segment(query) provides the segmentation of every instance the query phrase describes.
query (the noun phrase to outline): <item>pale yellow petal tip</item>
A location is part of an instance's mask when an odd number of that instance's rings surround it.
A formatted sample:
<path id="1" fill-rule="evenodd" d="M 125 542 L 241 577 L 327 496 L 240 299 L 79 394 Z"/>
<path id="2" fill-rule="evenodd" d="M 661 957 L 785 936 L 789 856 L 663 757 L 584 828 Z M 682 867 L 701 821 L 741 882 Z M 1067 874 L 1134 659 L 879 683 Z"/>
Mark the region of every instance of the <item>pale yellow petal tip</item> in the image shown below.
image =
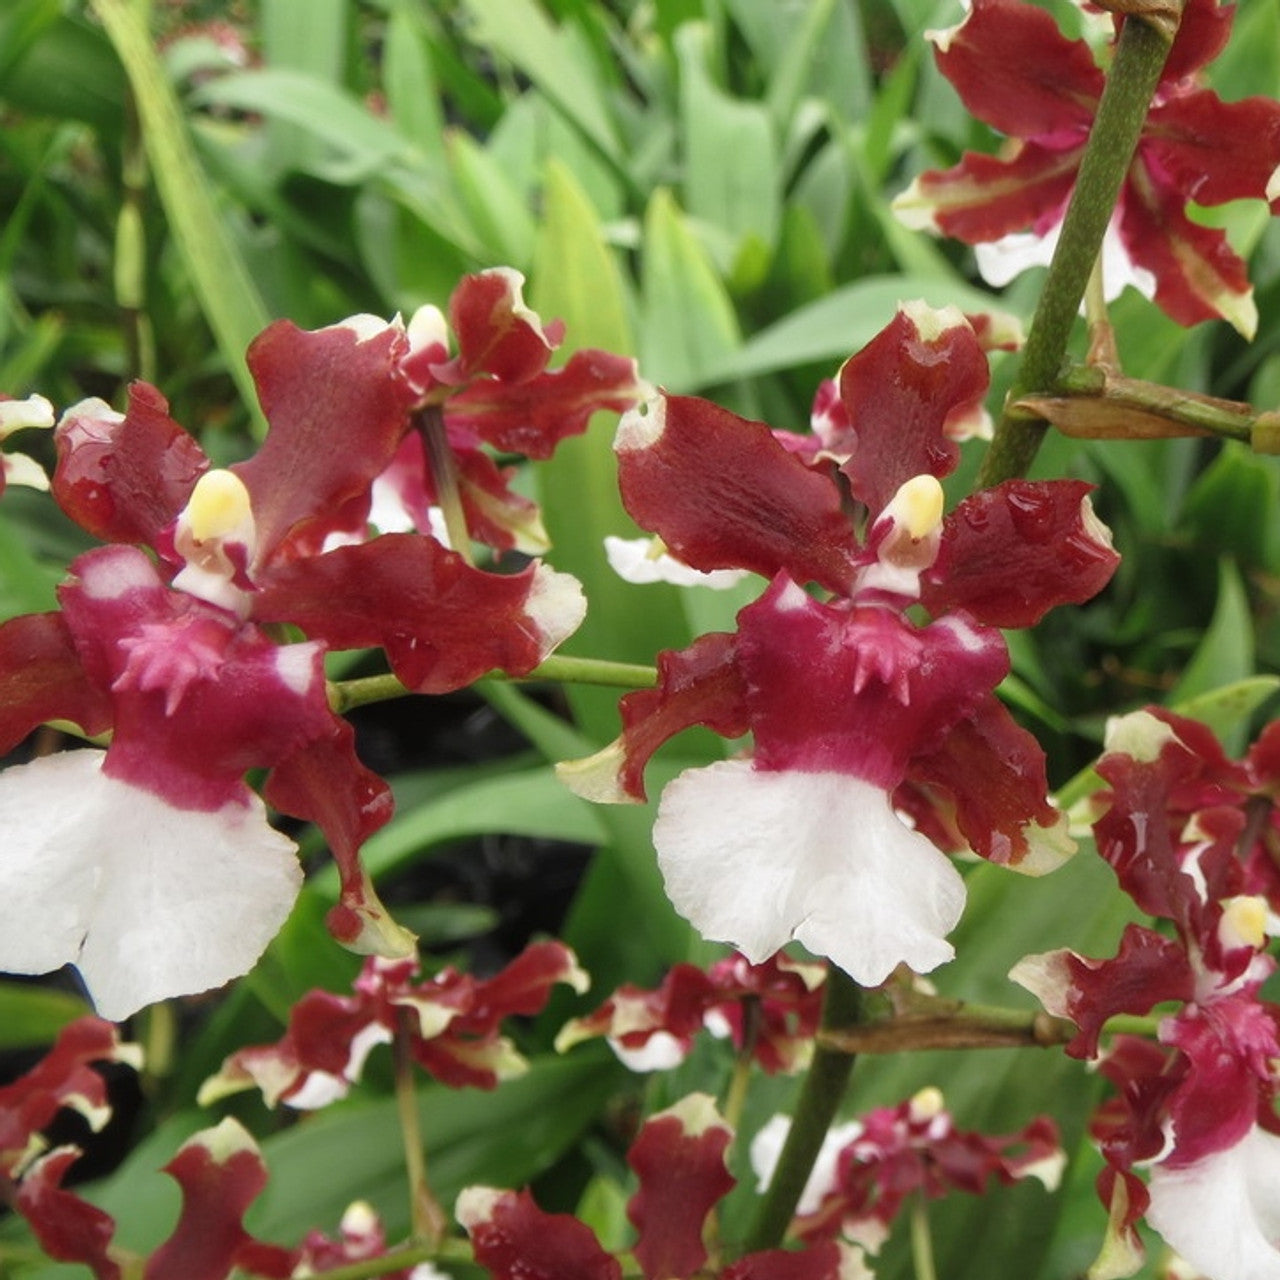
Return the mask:
<path id="1" fill-rule="evenodd" d="M 936 234 L 940 234 L 940 228 L 936 220 L 937 204 L 922 191 L 921 178 L 917 178 L 891 201 L 890 208 L 899 223 L 909 230 Z"/>
<path id="2" fill-rule="evenodd" d="M 618 453 L 637 451 L 654 446 L 665 431 L 665 418 L 666 400 L 662 393 L 655 391 L 640 401 L 621 416 L 613 444 L 614 451 Z"/>
<path id="3" fill-rule="evenodd" d="M 36 428 L 47 429 L 54 427 L 55 417 L 53 407 L 49 400 L 42 395 L 34 394 L 24 399 L 0 400 L 0 441 L 17 430 Z"/>
<path id="4" fill-rule="evenodd" d="M 694 1093 L 686 1096 L 653 1118 L 669 1116 L 676 1118 L 687 1136 L 698 1137 L 714 1128 L 731 1129 L 718 1112 L 714 1097 L 704 1093 Z"/>
<path id="5" fill-rule="evenodd" d="M 972 331 L 972 327 L 962 312 L 951 304 L 936 309 L 922 299 L 900 301 L 897 310 L 912 322 L 921 340 L 927 342 L 937 341 L 944 333 L 958 328 Z"/>
<path id="6" fill-rule="evenodd" d="M 912 1118 L 917 1121 L 931 1119 L 942 1113 L 945 1108 L 944 1095 L 938 1087 L 930 1085 L 921 1089 L 910 1098 L 909 1107 Z"/>
<path id="7" fill-rule="evenodd" d="M 239 1075 L 231 1073 L 220 1072 L 209 1077 L 201 1084 L 196 1097 L 197 1104 L 202 1107 L 207 1107 L 224 1098 L 246 1090 L 253 1086 L 253 1080 L 246 1075 Z"/>
<path id="8" fill-rule="evenodd" d="M 573 793 L 584 799 L 597 803 L 638 803 L 637 799 L 623 788 L 621 770 L 626 758 L 625 748 L 620 738 L 591 756 L 576 760 L 561 762 L 555 766 L 556 775 Z"/>
<path id="9" fill-rule="evenodd" d="M 200 1131 L 183 1143 L 179 1150 L 194 1146 L 203 1146 L 217 1164 L 225 1164 L 235 1156 L 246 1152 L 259 1153 L 259 1149 L 254 1139 L 241 1123 L 232 1117 L 226 1117 L 216 1126 Z"/>
<path id="10" fill-rule="evenodd" d="M 1012 864 L 1012 869 L 1031 877 L 1039 877 L 1055 871 L 1075 855 L 1078 847 L 1071 835 L 1068 815 L 1063 813 L 1050 825 L 1031 824 L 1025 830 L 1028 851 L 1019 862 Z"/>
<path id="11" fill-rule="evenodd" d="M 1266 899 L 1259 896 L 1243 895 L 1223 900 L 1223 914 L 1218 927 L 1219 938 L 1225 948 L 1230 949 L 1247 946 L 1257 950 L 1262 949 L 1266 942 L 1269 915 Z"/>
<path id="12" fill-rule="evenodd" d="M 1256 334 L 1258 323 L 1258 312 L 1251 287 L 1243 293 L 1228 292 L 1214 301 L 1219 313 L 1246 341 L 1252 341 Z"/>
<path id="13" fill-rule="evenodd" d="M 942 522 L 945 498 L 942 486 L 935 476 L 923 474 L 914 477 L 902 484 L 887 508 L 887 512 L 914 540 L 924 538 L 938 529 Z"/>
<path id="14" fill-rule="evenodd" d="M 1141 710 L 1107 719 L 1104 736 L 1105 752 L 1128 755 L 1139 763 L 1149 763 L 1158 759 L 1165 745 L 1180 739 L 1171 727 L 1150 712 Z"/>
<path id="15" fill-rule="evenodd" d="M 228 538 L 252 527 L 251 503 L 249 493 L 243 482 L 235 473 L 225 469 L 213 469 L 201 476 L 192 491 L 182 518 L 192 537 L 199 542 Z"/>
<path id="16" fill-rule="evenodd" d="M 1277 166 L 1270 178 L 1265 189 L 1265 197 L 1268 202 L 1274 202 L 1280 199 L 1280 166 Z"/>

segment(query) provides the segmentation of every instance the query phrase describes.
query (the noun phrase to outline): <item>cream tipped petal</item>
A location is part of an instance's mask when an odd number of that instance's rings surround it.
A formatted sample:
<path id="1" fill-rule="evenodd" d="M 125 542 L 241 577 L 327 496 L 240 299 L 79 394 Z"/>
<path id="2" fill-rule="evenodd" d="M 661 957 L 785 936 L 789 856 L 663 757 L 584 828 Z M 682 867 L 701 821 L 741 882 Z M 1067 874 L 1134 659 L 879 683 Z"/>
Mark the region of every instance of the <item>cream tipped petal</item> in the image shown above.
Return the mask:
<path id="1" fill-rule="evenodd" d="M 926 973 L 955 954 L 945 937 L 958 921 L 964 905 L 964 883 L 952 863 L 931 842 L 901 824 L 882 789 L 848 774 L 756 770 L 748 760 L 734 760 L 684 772 L 664 790 L 653 837 L 670 899 L 705 937 L 731 943 L 758 964 L 793 939 L 831 960 L 864 986 L 880 985 L 900 962 Z"/>
<path id="2" fill-rule="evenodd" d="M 216 987 L 249 970 L 289 914 L 302 879 L 293 843 L 268 825 L 261 802 L 246 790 L 247 804 L 230 803 L 215 812 L 178 810 L 156 796 L 102 774 L 102 752 L 79 749 L 6 770 L 0 777 L 0 828 L 6 832 L 0 875 L 4 920 L 0 933 L 0 969 L 27 973 L 48 971 L 68 962 L 77 966 L 102 1017 L 119 1021 L 154 1001 Z"/>

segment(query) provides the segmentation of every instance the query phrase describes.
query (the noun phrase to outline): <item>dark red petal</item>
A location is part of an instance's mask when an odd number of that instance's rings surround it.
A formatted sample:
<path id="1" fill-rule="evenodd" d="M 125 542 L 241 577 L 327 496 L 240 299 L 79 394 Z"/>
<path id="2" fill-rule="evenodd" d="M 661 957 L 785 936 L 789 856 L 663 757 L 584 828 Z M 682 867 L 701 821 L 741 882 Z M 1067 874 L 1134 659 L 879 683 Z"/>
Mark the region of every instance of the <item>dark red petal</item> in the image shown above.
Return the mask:
<path id="1" fill-rule="evenodd" d="M 1032 626 L 1055 605 L 1087 601 L 1107 584 L 1119 562 L 1106 530 L 1084 505 L 1092 486 L 1080 481 L 1062 480 L 1034 482 L 1015 480 L 968 496 L 946 520 L 936 563 L 921 577 L 921 601 L 934 616 L 962 608 L 986 625 L 1008 628 Z"/>
<path id="2" fill-rule="evenodd" d="M 71 564 L 77 578 L 59 589 L 65 617 L 90 680 L 111 693 L 115 729 L 104 768 L 110 775 L 157 794 L 176 807 L 212 811 L 244 796 L 243 774 L 252 767 L 270 767 L 312 738 L 327 732 L 333 717 L 326 700 L 321 651 L 317 644 L 278 646 L 252 624 L 242 624 L 225 611 L 167 586 L 146 554 L 133 547 L 104 547 L 85 553 Z"/>
<path id="3" fill-rule="evenodd" d="M 617 1260 L 603 1250 L 588 1226 L 568 1214 L 548 1214 L 539 1209 L 528 1192 L 496 1192 L 483 1188 L 472 1188 L 462 1193 L 456 1212 L 470 1235 L 476 1260 L 496 1280 L 622 1280 L 622 1269 Z"/>
<path id="4" fill-rule="evenodd" d="M 511 383 L 527 381 L 542 372 L 563 334 L 563 325 L 556 322 L 544 327 L 539 318 L 525 306 L 522 296 L 523 276 L 509 268 L 498 268 L 463 277 L 449 300 L 449 321 L 458 342 L 459 353 L 454 361 L 433 371 L 442 381 L 453 384 L 465 382 L 481 373 Z"/>
<path id="5" fill-rule="evenodd" d="M 110 1258 L 109 1248 L 115 1229 L 114 1218 L 60 1186 L 67 1168 L 82 1154 L 77 1147 L 63 1146 L 48 1152 L 29 1167 L 17 1189 L 15 1207 L 27 1220 L 45 1253 L 59 1261 L 80 1263 L 88 1267 L 98 1280 L 119 1280 L 122 1274 L 121 1267 Z"/>
<path id="6" fill-rule="evenodd" d="M 563 368 L 517 383 L 493 380 L 478 380 L 448 399 L 445 406 L 446 423 L 463 425 L 481 439 L 499 450 L 537 459 L 549 458 L 559 440 L 584 432 L 593 413 L 601 409 L 621 413 L 637 401 L 641 388 L 634 360 L 591 349 L 576 351 Z"/>
<path id="7" fill-rule="evenodd" d="M 843 1259 L 840 1246 L 833 1241 L 827 1241 L 796 1251 L 778 1249 L 750 1254 L 721 1271 L 719 1280 L 841 1280 Z"/>
<path id="8" fill-rule="evenodd" d="M 489 455 L 476 448 L 454 448 L 454 456 L 458 473 L 458 484 L 468 531 L 474 539 L 500 552 L 511 550 L 521 544 L 526 551 L 533 549 L 544 550 L 548 544 L 537 504 L 511 488 L 519 473 L 516 467 L 499 467 Z M 427 533 L 430 524 L 420 524 L 418 528 Z M 433 498 L 435 481 L 431 481 Z"/>
<path id="9" fill-rule="evenodd" d="M 639 1233 L 634 1252 L 648 1280 L 664 1280 L 668 1277 L 692 1275 L 702 1267 L 708 1255 L 702 1238 L 706 1218 L 714 1207 L 736 1184 L 725 1166 L 725 1154 L 733 1132 L 716 1114 L 713 1101 L 705 1095 L 691 1095 L 673 1108 L 647 1121 L 626 1157 L 639 1180 L 639 1187 L 627 1206 L 628 1217 Z"/>
<path id="10" fill-rule="evenodd" d="M 1097 1055 L 1099 1034 L 1108 1018 L 1119 1013 L 1143 1015 L 1165 1000 L 1187 1001 L 1194 998 L 1195 979 L 1185 951 L 1179 944 L 1144 927 L 1132 923 L 1126 926 L 1117 955 L 1109 960 L 1093 961 L 1068 953 L 1065 960 L 1071 981 L 1066 1004 L 1067 1014 L 1080 1028 L 1080 1033 L 1065 1047 L 1069 1055 L 1089 1059 Z"/>
<path id="11" fill-rule="evenodd" d="M 854 448 L 840 469 L 849 479 L 854 495 L 877 516 L 905 482 L 924 473 L 940 478 L 954 470 L 959 458 L 959 447 L 945 432 L 948 421 L 973 414 L 981 405 L 990 381 L 987 359 L 972 328 L 957 310 L 935 311 L 920 303 L 901 305 L 893 320 L 865 347 L 846 361 L 839 374 L 840 394 L 855 434 Z"/>
<path id="12" fill-rule="evenodd" d="M 1235 4 L 1222 5 L 1219 0 L 1188 0 L 1183 9 L 1177 33 L 1162 72 L 1160 84 L 1163 89 L 1205 66 L 1222 52 L 1228 42 L 1235 11 Z"/>
<path id="13" fill-rule="evenodd" d="M 343 547 L 275 569 L 253 600 L 254 617 L 265 622 L 289 622 L 338 649 L 381 646 L 398 678 L 414 692 L 441 693 L 462 688 L 494 668 L 523 676 L 576 626 L 583 613 L 574 581 L 536 564 L 512 575 L 491 574 L 469 566 L 458 554 L 429 538 L 412 534 L 387 534 L 361 545 Z"/>
<path id="14" fill-rule="evenodd" d="M 149 1258 L 143 1280 L 224 1280 L 237 1265 L 264 1277 L 283 1278 L 292 1275 L 293 1259 L 291 1252 L 255 1241 L 241 1225 L 244 1213 L 266 1185 L 268 1173 L 251 1138 L 233 1119 L 190 1138 L 164 1168 L 181 1186 L 183 1202 L 180 1218 L 170 1238 Z"/>
<path id="15" fill-rule="evenodd" d="M 632 799 L 645 800 L 643 771 L 650 757 L 668 738 L 696 724 L 704 726 L 729 739 L 744 735 L 750 726 L 745 699 L 746 691 L 736 661 L 735 636 L 710 632 L 682 651 L 663 651 L 658 654 L 658 687 L 626 694 L 618 704 L 624 728 L 620 740 L 624 758 L 619 769 L 618 782 L 623 793 Z"/>
<path id="16" fill-rule="evenodd" d="M 1095 115 L 1104 80 L 1086 43 L 1065 38 L 1048 12 L 1017 0 L 975 0 L 968 18 L 939 44 L 935 55 L 939 68 L 956 89 L 970 113 L 1004 133 L 1017 138 L 1059 140 L 1065 135 L 1087 133 Z"/>
<path id="17" fill-rule="evenodd" d="M 387 782 L 363 766 L 355 754 L 354 731 L 348 722 L 332 715 L 327 730 L 275 766 L 262 789 L 265 800 L 283 813 L 314 823 L 324 833 L 340 875 L 341 897 L 329 915 L 328 926 L 336 938 L 348 945 L 360 945 L 360 949 L 378 949 L 377 936 L 384 933 L 391 942 L 399 932 L 386 915 L 359 860 L 360 849 L 366 839 L 390 820 L 395 806 Z"/>
<path id="18" fill-rule="evenodd" d="M 51 487 L 60 506 L 83 528 L 104 541 L 154 545 L 160 532 L 175 519 L 209 462 L 199 445 L 168 416 L 168 402 L 152 385 L 137 381 L 130 386 L 128 407 L 122 421 L 98 402 L 87 401 L 67 412 L 55 431 L 58 459 Z"/>
<path id="19" fill-rule="evenodd" d="M 1216 205 L 1243 198 L 1265 199 L 1267 187 L 1280 164 L 1280 102 L 1258 96 L 1227 104 L 1208 89 L 1178 95 L 1152 109 L 1139 146 L 1144 163 L 1153 175 L 1159 175 L 1186 198 L 1202 205 Z M 1272 204 L 1280 211 L 1280 196 Z"/>
<path id="20" fill-rule="evenodd" d="M 1083 145 L 1050 150 L 1035 143 L 1024 143 L 1008 158 L 969 152 L 950 170 L 924 172 L 893 204 L 903 221 L 916 229 L 930 230 L 974 244 L 997 240 L 1011 233 L 1028 230 L 1044 235 L 1060 223 L 1078 171 Z"/>
<path id="21" fill-rule="evenodd" d="M 993 695 L 979 702 L 966 716 L 955 724 L 935 751 L 912 760 L 909 780 L 923 785 L 926 798 L 931 788 L 942 788 L 951 804 L 944 818 L 953 821 L 972 850 L 996 864 L 1016 866 L 1034 852 L 1028 837 L 1030 828 L 1050 829 L 1060 821 L 1061 813 L 1049 802 L 1044 753 L 1034 736 L 1016 724 L 1009 712 Z"/>
<path id="22" fill-rule="evenodd" d="M 820 603 L 780 576 L 760 600 L 740 611 L 737 650 L 755 742 L 754 764 L 758 769 L 848 773 L 890 791 L 901 783 L 913 755 L 934 750 L 958 720 L 974 711 L 1008 670 L 1007 650 L 998 632 L 975 629 L 953 618 L 916 629 L 895 612 L 881 608 Z"/>
<path id="23" fill-rule="evenodd" d="M 1183 212 L 1187 198 L 1146 169 L 1141 151 L 1132 168 L 1122 196 L 1119 229 L 1124 246 L 1135 264 L 1152 273 L 1156 281 L 1155 302 L 1176 322 L 1187 325 L 1224 317 L 1249 337 L 1257 323 L 1246 266 L 1233 250 L 1223 232 L 1191 222 Z"/>
<path id="24" fill-rule="evenodd" d="M 414 394 L 396 368 L 408 345 L 404 334 L 396 325 L 363 340 L 354 328 L 342 324 L 309 333 L 280 320 L 257 337 L 246 355 L 270 429 L 255 457 L 232 468 L 248 487 L 257 528 L 257 564 L 268 562 L 288 537 L 291 552 L 315 552 L 334 523 L 350 524 L 349 505 L 367 498 L 373 479 L 388 466 L 407 427 Z"/>
<path id="25" fill-rule="evenodd" d="M 765 424 L 744 419 L 710 402 L 692 397 L 658 397 L 624 417 L 615 443 L 623 503 L 640 526 L 658 534 L 678 559 L 697 569 L 746 568 L 770 578 L 784 567 L 799 582 L 815 581 L 843 594 L 851 588 L 857 552 L 852 526 L 843 509 L 840 492 L 827 476 L 809 469 L 801 459 L 787 450 Z"/>
<path id="26" fill-rule="evenodd" d="M 39 724 L 52 719 L 66 719 L 93 736 L 111 728 L 113 710 L 105 689 L 88 679 L 62 613 L 46 613 L 20 616 L 0 625 L 0 756 L 8 753 Z"/>
<path id="27" fill-rule="evenodd" d="M 473 1009 L 468 1014 L 468 1028 L 477 1024 L 496 1027 L 501 1020 L 510 1016 L 532 1016 L 544 1008 L 554 985 L 566 982 L 585 989 L 587 977 L 578 966 L 574 952 L 560 941 L 545 941 L 527 946 L 520 954 L 493 977 L 475 984 Z"/>

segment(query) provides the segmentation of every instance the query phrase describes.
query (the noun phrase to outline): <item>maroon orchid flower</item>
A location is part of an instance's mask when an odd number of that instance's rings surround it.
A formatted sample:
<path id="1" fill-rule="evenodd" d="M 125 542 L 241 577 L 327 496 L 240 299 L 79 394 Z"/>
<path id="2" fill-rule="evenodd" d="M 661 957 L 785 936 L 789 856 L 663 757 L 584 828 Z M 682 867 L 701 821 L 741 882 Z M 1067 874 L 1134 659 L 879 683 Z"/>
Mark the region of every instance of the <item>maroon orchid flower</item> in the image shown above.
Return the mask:
<path id="1" fill-rule="evenodd" d="M 841 369 L 840 394 L 850 428 L 839 462 L 789 450 L 769 428 L 697 399 L 659 396 L 623 417 L 616 442 L 623 500 L 634 518 L 695 569 L 745 568 L 772 580 L 762 596 L 739 613 L 736 633 L 705 635 L 683 652 L 660 654 L 658 687 L 622 699 L 623 736 L 594 758 L 560 767 L 569 786 L 592 800 L 640 800 L 645 763 L 662 741 L 698 723 L 728 738 L 753 734 L 751 755 L 684 772 L 664 790 L 653 835 L 669 896 L 705 936 L 729 942 L 758 964 L 794 937 L 870 986 L 882 982 L 899 962 L 924 972 L 952 956 L 945 936 L 960 916 L 964 894 L 960 874 L 932 841 L 899 820 L 894 796 L 905 786 L 926 786 L 951 807 L 955 824 L 979 855 L 1029 872 L 1047 871 L 1071 851 L 1063 817 L 1047 801 L 1042 752 L 993 696 L 1009 662 L 999 627 L 1029 626 L 1055 604 L 1086 599 L 1105 584 L 1118 561 L 1078 482 L 1014 482 L 968 498 L 944 521 L 940 478 L 957 465 L 954 424 L 978 414 L 987 385 L 987 362 L 973 330 L 960 314 L 908 303 L 884 331 Z"/>
<path id="2" fill-rule="evenodd" d="M 645 1280 L 677 1280 L 697 1276 L 715 1280 L 872 1280 L 857 1250 L 828 1240 L 797 1251 L 771 1250 L 753 1253 L 720 1268 L 712 1264 L 704 1238 L 708 1215 L 735 1184 L 723 1161 L 733 1132 L 717 1114 L 711 1097 L 694 1093 L 646 1122 L 627 1156 L 639 1186 L 628 1205 L 628 1217 L 638 1233 L 633 1253 Z M 554 1276 L 558 1280 L 622 1280 L 623 1265 L 600 1245 L 590 1228 L 572 1216 L 542 1212 L 529 1194 L 473 1186 L 460 1196 L 456 1214 L 470 1235 L 476 1260 L 497 1280 L 520 1280 L 532 1276 Z"/>
<path id="3" fill-rule="evenodd" d="M 400 956 L 412 951 L 412 938 L 388 918 L 359 863 L 359 847 L 392 813 L 390 789 L 356 759 L 351 728 L 329 709 L 322 663 L 327 648 L 381 647 L 405 687 L 428 694 L 459 689 L 493 668 L 526 673 L 579 624 L 585 607 L 576 581 L 536 563 L 512 575 L 482 572 L 429 536 L 401 532 L 351 542 L 354 529 L 365 530 L 374 486 L 409 430 L 419 391 L 408 375 L 415 354 L 402 326 L 361 318 L 312 333 L 278 322 L 256 339 L 248 358 L 271 430 L 253 459 L 213 470 L 199 445 L 175 423 L 156 389 L 135 383 L 124 415 L 95 400 L 70 408 L 58 426 L 54 497 L 83 528 L 113 545 L 77 557 L 58 612 L 17 618 L 0 627 L 0 752 L 6 752 L 46 719 L 68 719 L 89 735 L 112 734 L 108 747 L 51 756 L 0 774 L 0 818 L 8 835 L 1 871 L 0 969 L 32 973 L 74 962 L 102 1011 L 117 1020 L 155 999 L 215 987 L 248 969 L 284 921 L 301 881 L 292 843 L 269 826 L 262 803 L 242 779 L 247 769 L 268 769 L 263 795 L 275 808 L 322 828 L 340 869 L 343 893 L 328 922 L 335 936 L 356 950 Z M 532 329 L 493 306 L 489 331 L 473 316 L 456 370 L 475 384 L 490 367 L 507 374 Z M 285 644 L 278 623 L 299 628 L 306 640 Z M 519 414 L 495 415 L 514 434 Z M 461 285 L 464 298 L 489 286 Z"/>
<path id="4" fill-rule="evenodd" d="M 594 1013 L 568 1021 L 557 1036 L 556 1047 L 560 1052 L 585 1039 L 605 1035 L 617 1056 L 634 1071 L 648 1071 L 673 1068 L 690 1053 L 695 1036 L 704 1029 L 730 1038 L 739 1051 L 746 1049 L 767 1073 L 800 1071 L 810 1060 L 822 1004 L 825 966 L 795 962 L 784 955 L 773 956 L 758 966 L 737 954 L 717 961 L 705 970 L 691 964 L 674 965 L 657 989 L 647 991 L 630 984 L 622 986 Z"/>
<path id="5" fill-rule="evenodd" d="M 1046 11 L 1018 0 L 975 0 L 961 25 L 935 36 L 937 63 L 972 114 L 1009 136 L 1009 146 L 999 157 L 969 153 L 950 171 L 923 173 L 893 204 L 908 226 L 954 237 L 978 246 L 978 265 L 991 284 L 1003 284 L 1027 266 L 1049 262 L 1103 88 L 1104 75 L 1084 40 L 1067 40 Z M 1244 198 L 1264 200 L 1280 211 L 1280 103 L 1259 96 L 1228 104 L 1200 83 L 1198 74 L 1226 45 L 1234 9 L 1215 0 L 1189 0 L 1120 196 L 1104 251 L 1104 279 L 1111 297 L 1133 282 L 1182 325 L 1222 317 L 1248 337 L 1256 330 L 1257 315 L 1245 267 L 1222 234 L 1187 217 L 1188 204 L 1217 205 Z"/>
<path id="6" fill-rule="evenodd" d="M 448 968 L 428 980 L 416 981 L 417 958 L 394 961 L 369 958 L 349 997 L 317 990 L 306 994 L 291 1010 L 288 1031 L 278 1043 L 237 1050 L 201 1088 L 200 1100 L 203 1104 L 245 1088 L 258 1087 L 270 1107 L 282 1101 L 299 1110 L 323 1107 L 343 1096 L 360 1076 L 369 1051 L 379 1043 L 390 1043 L 403 1025 L 414 1061 L 432 1076 L 452 1087 L 494 1088 L 503 1079 L 521 1073 L 528 1065 L 499 1027 L 504 1018 L 540 1012 L 556 983 L 566 983 L 581 994 L 590 982 L 570 950 L 556 941 L 532 945 L 492 978 L 481 980 Z"/>
<path id="7" fill-rule="evenodd" d="M 915 1197 L 938 1200 L 956 1190 L 979 1196 L 993 1180 L 1006 1185 L 1031 1177 L 1055 1191 L 1066 1163 L 1053 1120 L 1041 1115 L 1013 1135 L 990 1136 L 957 1128 L 940 1091 L 929 1086 L 898 1106 L 875 1109 L 851 1123 L 833 1128 L 827 1135 L 799 1203 L 795 1231 L 800 1238 L 811 1241 L 841 1235 L 873 1253 L 879 1252 L 903 1206 Z M 760 1130 L 751 1146 L 752 1163 L 764 1189 L 770 1182 L 790 1126 L 788 1118 L 779 1115 Z"/>
<path id="8" fill-rule="evenodd" d="M 1243 765 L 1232 765 L 1205 727 L 1160 710 L 1136 712 L 1111 723 L 1099 772 L 1110 785 L 1095 831 L 1099 851 L 1115 871 L 1121 887 L 1146 914 L 1172 923 L 1174 937 L 1134 923 L 1126 928 L 1117 956 L 1100 962 L 1060 950 L 1023 959 L 1010 975 L 1034 992 L 1050 1012 L 1074 1020 L 1080 1029 L 1067 1051 L 1080 1058 L 1096 1058 L 1120 1094 L 1098 1114 L 1093 1129 L 1107 1163 L 1097 1188 L 1110 1213 L 1108 1254 L 1135 1271 L 1143 1256 L 1136 1221 L 1144 1217 L 1190 1263 L 1220 1280 L 1253 1280 L 1280 1270 L 1280 1124 L 1274 1105 L 1280 1089 L 1280 1007 L 1260 999 L 1260 989 L 1277 965 L 1264 949 L 1275 922 L 1266 898 L 1251 891 L 1251 864 L 1242 856 L 1263 832 L 1245 783 L 1275 749 L 1275 735 L 1268 730 Z M 1159 1021 L 1158 1043 L 1121 1036 L 1103 1053 L 1098 1039 L 1108 1016 L 1169 1010 Z M 1146 1184 L 1133 1171 L 1140 1166 L 1150 1170 Z"/>

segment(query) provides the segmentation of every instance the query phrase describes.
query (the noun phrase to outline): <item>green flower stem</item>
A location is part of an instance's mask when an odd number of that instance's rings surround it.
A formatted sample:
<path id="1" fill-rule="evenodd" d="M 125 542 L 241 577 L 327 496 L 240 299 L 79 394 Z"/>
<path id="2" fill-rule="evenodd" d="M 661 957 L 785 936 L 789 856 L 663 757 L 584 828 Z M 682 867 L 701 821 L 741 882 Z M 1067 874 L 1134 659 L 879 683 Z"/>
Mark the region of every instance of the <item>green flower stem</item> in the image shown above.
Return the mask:
<path id="1" fill-rule="evenodd" d="M 927 1211 L 927 1203 L 923 1190 L 918 1190 L 912 1198 L 910 1213 L 910 1233 L 913 1267 L 915 1280 L 937 1280 L 937 1275 Z"/>
<path id="2" fill-rule="evenodd" d="M 646 665 L 615 662 L 599 659 L 553 655 L 524 677 L 510 677 L 501 672 L 491 672 L 487 678 L 527 682 L 575 683 L 629 689 L 653 687 L 657 681 L 656 669 Z M 393 674 L 381 675 L 328 683 L 329 704 L 337 714 L 343 714 L 356 707 L 397 698 L 411 693 Z"/>
<path id="3" fill-rule="evenodd" d="M 381 1256 L 314 1273 L 313 1280 L 368 1280 L 397 1271 L 404 1270 L 422 1262 L 472 1262 L 472 1253 L 465 1241 L 445 1241 L 440 1246 L 414 1245 L 391 1251 Z"/>
<path id="4" fill-rule="evenodd" d="M 448 1229 L 448 1218 L 431 1192 L 427 1178 L 425 1149 L 420 1130 L 415 1085 L 415 1063 L 412 1051 L 412 1020 L 415 1016 L 408 1008 L 400 1007 L 397 1014 L 393 1045 L 395 1095 L 402 1136 L 410 1198 L 410 1214 L 413 1240 L 437 1248 Z"/>
<path id="5" fill-rule="evenodd" d="M 1048 426 L 1042 418 L 1018 407 L 1018 402 L 1030 394 L 1051 389 L 1058 379 L 1073 325 L 1108 224 L 1133 156 L 1172 41 L 1172 33 L 1131 16 L 1124 23 L 1055 251 L 1027 339 L 1020 368 L 978 478 L 978 487 L 989 487 L 1027 472 Z"/>
<path id="6" fill-rule="evenodd" d="M 833 1035 L 856 1028 L 863 1015 L 863 991 L 850 977 L 832 965 L 827 979 L 819 1040 L 805 1078 L 790 1130 L 771 1181 L 758 1207 L 756 1217 L 744 1241 L 743 1251 L 747 1253 L 778 1247 L 782 1243 L 823 1142 L 842 1101 L 855 1060 L 853 1053 L 824 1041 L 822 1033 Z"/>

